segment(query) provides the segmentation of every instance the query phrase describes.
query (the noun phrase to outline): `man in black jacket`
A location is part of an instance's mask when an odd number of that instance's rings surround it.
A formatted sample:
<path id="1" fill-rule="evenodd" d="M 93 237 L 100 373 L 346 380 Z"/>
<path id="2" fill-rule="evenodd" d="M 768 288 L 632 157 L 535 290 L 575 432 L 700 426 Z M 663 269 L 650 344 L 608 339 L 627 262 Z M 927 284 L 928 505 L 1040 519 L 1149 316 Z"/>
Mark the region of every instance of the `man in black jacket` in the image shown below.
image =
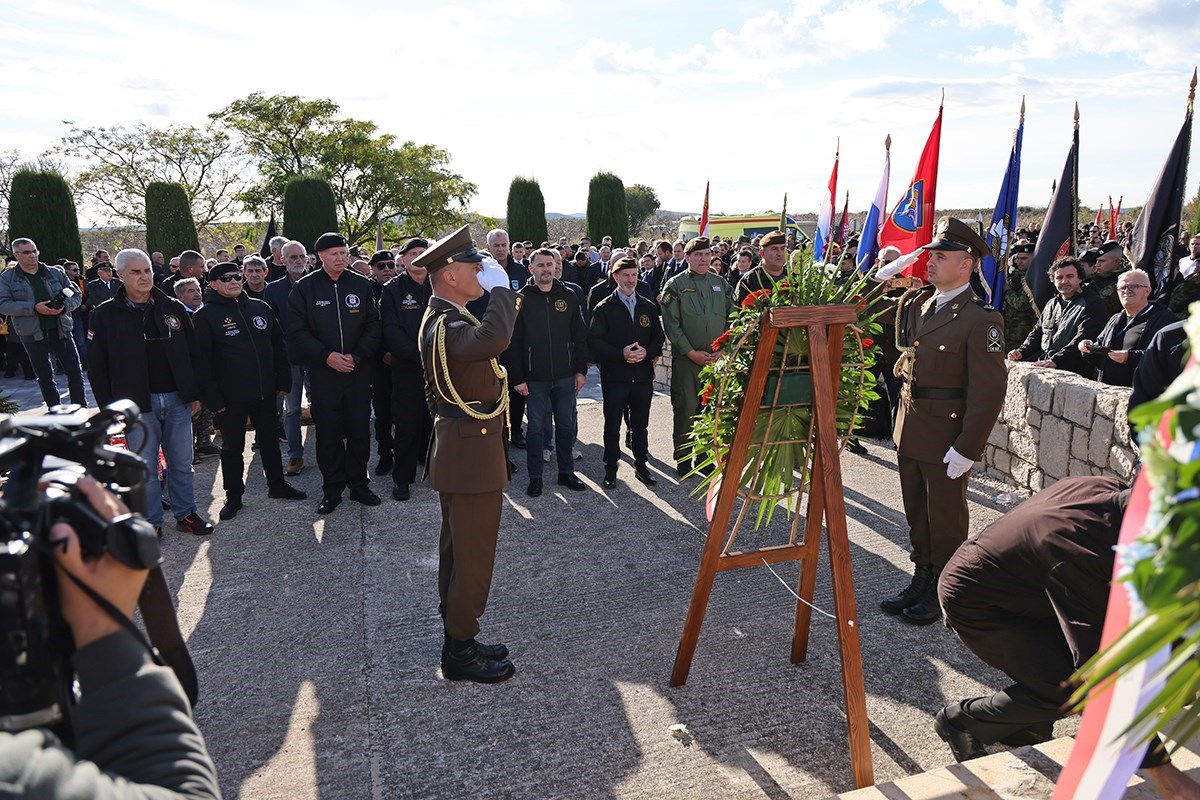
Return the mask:
<path id="1" fill-rule="evenodd" d="M 1115 292 L 1123 309 L 1111 317 L 1095 341 L 1085 340 L 1079 344 L 1079 351 L 1096 370 L 1095 379 L 1108 385 L 1132 387 L 1134 374 L 1145 350 L 1157 332 L 1175 321 L 1174 315 L 1162 304 L 1149 302 L 1152 289 L 1148 273 L 1138 268 L 1123 273 L 1117 278 Z M 1093 348 L 1104 348 L 1099 353 Z"/>
<path id="2" fill-rule="evenodd" d="M 290 346 L 309 370 L 311 385 L 311 406 L 316 435 L 316 458 L 323 477 L 323 498 L 317 510 L 320 515 L 330 513 L 341 503 L 343 490 L 348 486 L 351 500 L 373 507 L 382 501 L 369 488 L 368 466 L 370 451 L 370 360 L 380 345 L 379 310 L 374 303 L 369 279 L 346 269 L 350 256 L 345 238 L 337 233 L 327 233 L 318 238 L 314 248 L 323 267 L 303 277 L 294 286 L 288 298 L 287 336 Z"/>
<path id="3" fill-rule="evenodd" d="M 375 474 L 381 476 L 391 474 L 393 469 L 393 437 L 391 357 L 385 347 L 381 346 L 371 360 L 372 384 L 372 406 L 375 422 L 374 427 L 378 459 Z M 385 284 L 396 276 L 397 268 L 396 260 L 391 250 L 379 250 L 370 257 L 368 264 L 370 268 L 370 282 L 373 300 L 378 308 Z"/>
<path id="4" fill-rule="evenodd" d="M 600 368 L 603 395 L 605 487 L 615 488 L 617 468 L 620 456 L 620 428 L 623 419 L 628 418 L 637 479 L 650 487 L 658 483 L 648 469 L 648 425 L 653 393 L 654 364 L 661 354 L 665 338 L 656 304 L 637 290 L 645 284 L 638 280 L 636 259 L 624 256 L 614 264 L 610 273 L 616 282 L 616 291 L 598 303 L 591 313 L 589 348 Z"/>
<path id="5" fill-rule="evenodd" d="M 433 421 L 426 398 L 424 372 L 418 345 L 422 319 L 432 293 L 427 268 L 411 263 L 428 248 L 428 241 L 414 237 L 401 248 L 401 263 L 406 265 L 405 270 L 384 286 L 380 302 L 384 348 L 389 356 L 392 385 L 391 417 L 396 423 L 394 433 L 395 463 L 393 470 L 393 498 L 399 502 L 410 498 L 410 484 L 415 483 L 417 462 L 424 463 L 433 429 Z"/>
<path id="6" fill-rule="evenodd" d="M 153 268 L 149 256 L 141 250 L 129 249 L 119 252 L 115 260 L 123 284 L 113 299 L 92 311 L 88 336 L 91 355 L 89 378 L 97 404 L 102 407 L 119 399 L 132 399 L 142 411 L 141 424 L 127 433 L 128 446 L 156 469 L 160 446 L 166 458 L 171 509 L 179 529 L 198 535 L 211 534 L 213 526 L 198 515 L 194 498 L 192 417 L 200 410 L 200 388 L 193 369 L 194 337 L 191 315 L 180 302 L 154 286 Z M 152 478 L 145 487 L 147 520 L 160 529 L 163 517 L 161 482 Z"/>
<path id="7" fill-rule="evenodd" d="M 289 459 L 285 474 L 289 476 L 299 475 L 304 469 L 301 415 L 304 389 L 309 382 L 307 369 L 290 343 L 285 340 L 287 357 L 291 367 L 291 389 L 281 404 L 277 405 L 282 415 L 284 432 L 287 440 Z M 292 288 L 307 273 L 307 259 L 306 248 L 301 243 L 284 239 L 280 249 L 281 262 L 286 266 L 283 277 L 269 283 L 264 293 L 264 299 L 272 309 L 280 328 L 287 335 L 287 304 Z"/>
<path id="8" fill-rule="evenodd" d="M 516 392 L 525 397 L 529 428 L 526 438 L 529 476 L 528 495 L 534 498 L 542 493 L 544 431 L 548 416 L 553 415 L 558 467 L 558 484 L 576 491 L 586 487 L 574 473 L 572 452 L 577 431 L 575 416 L 575 397 L 585 383 L 588 361 L 586 331 L 576 294 L 554 278 L 554 258 L 550 250 L 537 250 L 532 257 L 530 267 L 533 278 L 518 294 L 523 298 L 509 350 L 513 355 L 510 378 Z"/>
<path id="9" fill-rule="evenodd" d="M 1109 317 L 1106 304 L 1094 291 L 1082 285 L 1083 266 L 1079 258 L 1063 257 L 1056 260 L 1048 271 L 1058 293 L 1047 302 L 1038 321 L 1020 347 L 1009 352 L 1007 358 L 1013 361 L 1032 361 L 1032 366 L 1054 368 L 1074 372 L 1084 377 L 1091 377 L 1092 369 L 1078 349 L 1079 343 L 1086 339 L 1095 340 Z"/>
<path id="10" fill-rule="evenodd" d="M 291 386 L 291 375 L 279 324 L 266 302 L 245 296 L 242 287 L 242 276 L 236 263 L 226 262 L 211 267 L 207 277 L 210 288 L 205 304 L 192 318 L 196 333 L 197 366 L 205 404 L 214 410 L 222 436 L 221 469 L 226 501 L 219 514 L 221 520 L 233 519 L 243 506 L 245 428 L 248 419 L 257 431 L 273 434 L 279 425 L 276 396 L 286 396 Z M 268 486 L 268 498 L 304 499 L 308 496 L 285 482 L 277 439 L 271 435 L 258 436 L 260 458 Z"/>

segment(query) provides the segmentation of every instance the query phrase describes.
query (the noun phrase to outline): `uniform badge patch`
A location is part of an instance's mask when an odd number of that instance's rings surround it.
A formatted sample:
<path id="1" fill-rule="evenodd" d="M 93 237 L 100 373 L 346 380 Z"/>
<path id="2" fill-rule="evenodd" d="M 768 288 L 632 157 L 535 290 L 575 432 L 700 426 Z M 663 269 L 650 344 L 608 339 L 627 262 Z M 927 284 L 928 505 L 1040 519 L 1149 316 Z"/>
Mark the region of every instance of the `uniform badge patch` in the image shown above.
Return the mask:
<path id="1" fill-rule="evenodd" d="M 1002 352 L 1003 340 L 1002 333 L 998 325 L 990 325 L 987 330 L 986 335 L 987 342 L 986 345 L 986 351 L 990 353 L 997 353 Z"/>
<path id="2" fill-rule="evenodd" d="M 348 294 L 345 299 L 345 303 L 348 308 L 353 309 L 357 308 L 360 304 L 360 298 L 355 294 Z"/>
<path id="3" fill-rule="evenodd" d="M 172 330 L 178 330 L 181 324 L 180 320 L 177 316 L 171 315 L 165 315 L 164 320 L 167 326 Z"/>
<path id="4" fill-rule="evenodd" d="M 651 321 L 648 315 L 644 314 L 639 316 L 638 322 L 641 328 L 646 328 L 650 327 Z"/>
<path id="5" fill-rule="evenodd" d="M 561 299 L 556 300 L 554 306 L 556 311 L 562 313 L 568 311 L 568 305 L 566 301 L 560 298 Z"/>
<path id="6" fill-rule="evenodd" d="M 261 316 L 256 316 L 252 318 L 252 322 L 257 329 L 261 330 L 265 330 L 267 327 L 267 321 Z"/>

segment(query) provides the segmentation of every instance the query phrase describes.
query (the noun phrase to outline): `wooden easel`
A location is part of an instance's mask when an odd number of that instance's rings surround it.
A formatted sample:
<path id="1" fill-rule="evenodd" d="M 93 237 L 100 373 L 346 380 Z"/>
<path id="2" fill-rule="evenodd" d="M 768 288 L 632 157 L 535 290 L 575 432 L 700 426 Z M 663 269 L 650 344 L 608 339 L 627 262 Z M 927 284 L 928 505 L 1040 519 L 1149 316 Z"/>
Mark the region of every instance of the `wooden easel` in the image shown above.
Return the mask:
<path id="1" fill-rule="evenodd" d="M 811 603 L 814 595 L 822 522 L 827 530 L 853 778 L 858 788 L 874 784 L 854 595 L 836 429 L 837 388 L 839 384 L 845 326 L 858 320 L 855 308 L 849 305 L 774 307 L 765 314 L 742 405 L 724 475 L 742 476 L 750 442 L 766 385 L 777 340 L 781 329 L 803 327 L 807 330 L 813 397 L 814 446 L 809 496 L 803 541 L 745 551 L 721 552 L 738 496 L 738 480 L 731 478 L 721 483 L 670 682 L 675 688 L 686 683 L 716 573 L 768 563 L 801 561 L 798 596 Z M 804 602 L 797 602 L 791 661 L 796 664 L 806 660 L 812 608 Z"/>

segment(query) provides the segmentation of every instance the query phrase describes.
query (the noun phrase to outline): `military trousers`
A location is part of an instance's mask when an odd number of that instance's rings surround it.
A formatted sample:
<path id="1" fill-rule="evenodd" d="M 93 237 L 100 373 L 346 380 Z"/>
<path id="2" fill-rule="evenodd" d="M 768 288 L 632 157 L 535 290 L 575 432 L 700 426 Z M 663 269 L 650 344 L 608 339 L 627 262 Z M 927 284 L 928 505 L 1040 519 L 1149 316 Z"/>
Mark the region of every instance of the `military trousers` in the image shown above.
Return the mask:
<path id="1" fill-rule="evenodd" d="M 479 621 L 486 608 L 491 585 L 502 504 L 502 490 L 490 492 L 466 494 L 440 493 L 442 521 L 439 540 L 439 593 L 446 634 L 455 640 L 473 639 L 480 631 Z"/>
<path id="2" fill-rule="evenodd" d="M 957 479 L 947 477 L 945 463 L 923 462 L 899 454 L 898 464 L 905 514 L 910 529 L 911 559 L 916 565 L 927 565 L 940 572 L 967 537 L 969 529 L 969 516 L 966 498 L 969 472 Z"/>
<path id="3" fill-rule="evenodd" d="M 372 380 L 371 395 L 371 404 L 374 415 L 374 432 L 378 456 L 382 458 L 393 454 L 393 418 L 392 414 L 393 396 L 392 368 L 379 360 L 371 359 Z"/>
<path id="4" fill-rule="evenodd" d="M 310 404 L 316 439 L 315 447 L 318 466 L 322 474 L 324 497 L 340 497 L 345 487 L 367 489 L 369 484 L 371 375 L 370 366 L 361 365 L 349 373 L 338 372 L 325 365 L 311 367 L 309 371 L 311 387 Z"/>
<path id="5" fill-rule="evenodd" d="M 695 364 L 682 353 L 674 353 L 671 371 L 671 397 L 673 412 L 673 434 L 674 458 L 677 463 L 687 460 L 691 451 L 690 436 L 694 418 L 700 407 L 700 395 L 702 388 L 700 377 L 701 367 Z"/>

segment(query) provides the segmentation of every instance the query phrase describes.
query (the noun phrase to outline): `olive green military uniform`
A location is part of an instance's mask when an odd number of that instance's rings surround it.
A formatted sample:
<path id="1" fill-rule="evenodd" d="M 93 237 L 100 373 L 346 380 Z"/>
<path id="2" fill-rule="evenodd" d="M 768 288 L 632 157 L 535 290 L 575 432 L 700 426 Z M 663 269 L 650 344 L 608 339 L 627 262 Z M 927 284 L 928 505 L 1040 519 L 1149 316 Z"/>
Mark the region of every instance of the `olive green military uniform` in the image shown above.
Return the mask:
<path id="1" fill-rule="evenodd" d="M 664 287 L 660 299 L 664 330 L 672 348 L 671 393 L 673 412 L 673 432 L 674 456 L 677 463 L 684 462 L 690 449 L 688 443 L 694 417 L 699 409 L 702 386 L 699 377 L 702 368 L 685 356 L 690 351 L 712 352 L 710 344 L 727 329 L 729 317 L 734 308 L 729 285 L 722 277 L 711 272 L 703 275 L 688 269 L 670 279 Z"/>
<path id="2" fill-rule="evenodd" d="M 509 345 L 518 310 L 516 293 L 505 287 L 493 288 L 481 323 L 461 308 L 434 294 L 422 319 L 420 345 L 426 380 L 426 394 L 434 420 L 433 442 L 427 462 L 427 474 L 431 488 L 440 493 L 442 520 L 439 543 L 439 590 L 447 635 L 458 640 L 472 640 L 478 633 L 490 590 L 502 504 L 502 491 L 510 479 L 507 451 L 507 381 L 497 359 Z"/>
<path id="3" fill-rule="evenodd" d="M 978 461 L 1005 399 L 1007 377 L 1002 316 L 974 295 L 969 288 L 933 310 L 935 290 L 931 285 L 904 297 L 897 340 L 903 354 L 897 365 L 905 383 L 894 433 L 906 517 L 909 524 L 913 561 L 939 572 L 968 534 L 969 522 L 966 494 L 969 473 L 950 480 L 944 458 L 951 448 L 966 458 Z"/>
<path id="4" fill-rule="evenodd" d="M 1118 278 L 1126 270 L 1122 269 L 1106 275 L 1094 275 L 1085 282 L 1085 286 L 1091 286 L 1105 302 L 1109 316 L 1122 311 L 1122 307 L 1116 289 Z"/>
<path id="5" fill-rule="evenodd" d="M 1007 276 L 1003 300 L 1003 316 L 1005 339 L 1005 352 L 1019 348 L 1038 320 L 1024 282 L 1025 274 L 1014 269 L 1010 269 Z"/>

